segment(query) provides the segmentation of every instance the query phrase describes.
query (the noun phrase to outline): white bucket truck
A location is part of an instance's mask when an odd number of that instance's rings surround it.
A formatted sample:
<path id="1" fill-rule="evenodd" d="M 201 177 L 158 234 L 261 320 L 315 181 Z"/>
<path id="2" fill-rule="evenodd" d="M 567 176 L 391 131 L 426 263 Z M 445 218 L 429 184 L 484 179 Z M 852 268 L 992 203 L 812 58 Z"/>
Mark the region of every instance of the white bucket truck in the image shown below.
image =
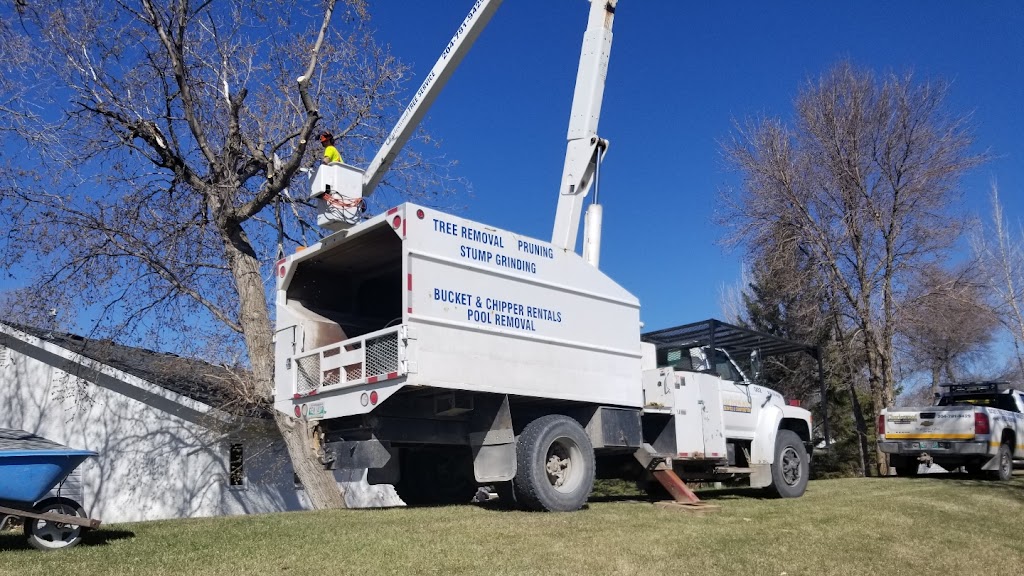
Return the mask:
<path id="1" fill-rule="evenodd" d="M 606 144 L 596 134 L 616 1 L 593 0 L 576 86 L 566 162 L 552 242 L 541 241 L 417 205 L 403 204 L 359 223 L 330 219 L 326 201 L 320 223 L 338 232 L 277 263 L 276 409 L 316 422 L 322 461 L 330 468 L 368 468 L 370 481 L 393 483 L 407 502 L 467 502 L 479 485 L 492 485 L 530 510 L 576 510 L 585 504 L 596 475 L 652 475 L 678 499 L 696 500 L 677 476 L 712 480 L 749 477 L 751 487 L 770 487 L 782 497 L 801 496 L 808 478 L 811 421 L 807 410 L 786 404 L 779 394 L 749 381 L 716 345 L 658 332 L 642 344 L 639 300 L 597 269 L 600 210 L 596 203 L 588 208 L 583 257 L 574 252 L 583 200 L 595 181 Z M 314 197 L 345 188 L 366 197 L 500 1 L 479 0 L 367 171 L 325 165 L 313 182 L 334 182 L 330 189 L 313 189 Z"/>

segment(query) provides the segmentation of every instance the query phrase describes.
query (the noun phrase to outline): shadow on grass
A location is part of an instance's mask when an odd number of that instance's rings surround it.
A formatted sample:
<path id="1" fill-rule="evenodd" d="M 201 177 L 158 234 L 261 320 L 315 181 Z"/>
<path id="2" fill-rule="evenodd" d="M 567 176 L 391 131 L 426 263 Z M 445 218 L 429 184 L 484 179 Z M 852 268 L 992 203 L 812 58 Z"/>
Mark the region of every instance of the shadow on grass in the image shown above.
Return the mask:
<path id="1" fill-rule="evenodd" d="M 508 503 L 496 500 L 486 502 L 474 502 L 469 505 L 471 505 L 491 512 L 506 513 L 545 514 L 546 513 L 522 508 L 515 503 Z M 589 509 L 589 505 L 596 500 L 591 499 L 579 510 L 584 511 Z"/>
<path id="2" fill-rule="evenodd" d="M 644 494 L 617 494 L 615 495 L 592 495 L 587 502 L 596 503 L 634 502 L 641 503 L 649 503 L 657 500 L 657 498 Z"/>
<path id="3" fill-rule="evenodd" d="M 86 531 L 78 546 L 102 546 L 114 541 L 136 537 L 132 531 L 100 529 Z M 21 530 L 0 532 L 0 552 L 22 550 L 35 550 L 28 543 L 27 539 Z"/>
<path id="4" fill-rule="evenodd" d="M 881 477 L 882 480 L 895 481 L 921 481 L 947 483 L 973 490 L 1003 495 L 1019 501 L 1024 502 L 1024 473 L 1020 470 L 1016 470 L 1013 479 L 1007 481 L 1001 481 L 960 472 L 924 474 L 913 477 Z"/>
<path id="5" fill-rule="evenodd" d="M 733 499 L 776 500 L 780 499 L 777 495 L 764 488 L 752 488 L 748 486 L 736 487 L 716 489 L 709 489 L 696 491 L 696 495 L 703 500 Z"/>
<path id="6" fill-rule="evenodd" d="M 1013 479 L 1009 481 L 1002 481 L 982 479 L 965 474 L 958 474 L 938 475 L 932 476 L 937 480 L 944 476 L 940 481 L 950 482 L 958 486 L 963 486 L 974 490 L 1006 496 L 1018 501 L 1024 502 L 1024 478 L 1017 476 Z"/>

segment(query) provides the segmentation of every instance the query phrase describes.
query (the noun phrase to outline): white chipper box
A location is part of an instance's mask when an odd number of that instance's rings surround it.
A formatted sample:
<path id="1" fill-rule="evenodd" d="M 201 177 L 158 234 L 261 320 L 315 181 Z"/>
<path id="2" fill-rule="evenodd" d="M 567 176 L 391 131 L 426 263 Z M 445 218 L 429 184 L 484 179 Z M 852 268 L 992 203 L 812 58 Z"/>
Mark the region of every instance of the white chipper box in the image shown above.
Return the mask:
<path id="1" fill-rule="evenodd" d="M 573 252 L 558 250 L 544 242 L 411 204 L 403 204 L 278 262 L 277 269 L 276 408 L 310 419 L 331 418 L 366 413 L 403 387 L 428 387 L 634 407 L 642 406 L 639 300 Z"/>

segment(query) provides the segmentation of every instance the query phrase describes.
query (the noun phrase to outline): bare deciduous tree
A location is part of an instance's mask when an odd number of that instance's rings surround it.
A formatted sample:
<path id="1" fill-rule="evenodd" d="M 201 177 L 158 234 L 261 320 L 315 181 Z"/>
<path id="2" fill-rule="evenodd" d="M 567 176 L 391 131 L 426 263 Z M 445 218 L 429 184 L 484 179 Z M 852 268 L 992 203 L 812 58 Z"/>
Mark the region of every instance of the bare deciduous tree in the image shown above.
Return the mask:
<path id="1" fill-rule="evenodd" d="M 47 294 L 97 320 L 95 329 L 147 347 L 181 350 L 194 342 L 224 358 L 234 355 L 251 370 L 251 392 L 266 399 L 273 390 L 273 331 L 268 301 L 274 277 L 265 266 L 293 246 L 320 239 L 310 223 L 313 213 L 293 184 L 320 153 L 307 144 L 320 127 L 332 130 L 347 161 L 362 163 L 386 134 L 389 118 L 400 112 L 400 84 L 408 70 L 373 41 L 364 0 L 308 2 L 238 0 L 160 3 L 149 0 L 72 0 L 58 3 L 22 2 L 0 4 L 1 57 L 0 128 L 5 150 L 24 150 L 19 156 L 6 155 L 0 168 L 0 215 L 6 230 L 4 268 L 33 272 L 22 303 L 48 306 L 34 295 Z M 343 507 L 343 500 L 331 475 L 315 461 L 306 425 L 277 413 L 276 420 L 308 497 L 315 507 Z M 391 169 L 392 187 L 428 203 L 450 190 L 443 165 L 412 152 Z"/>
<path id="2" fill-rule="evenodd" d="M 1004 214 L 998 193 L 998 187 L 993 183 L 991 194 L 992 214 L 990 225 L 972 238 L 974 252 L 991 295 L 999 320 L 1012 336 L 1020 377 L 1024 379 L 1024 229 L 1020 229 L 1018 235 L 1014 235 Z"/>
<path id="3" fill-rule="evenodd" d="M 952 272 L 937 266 L 928 266 L 919 270 L 900 306 L 899 317 L 900 333 L 906 341 L 907 357 L 912 369 L 924 370 L 930 373 L 931 381 L 930 391 L 933 398 L 939 391 L 939 384 L 944 379 L 950 382 L 958 381 L 957 371 L 964 372 L 965 363 L 981 354 L 994 339 L 998 325 L 995 314 L 985 301 L 984 285 L 978 281 L 977 271 L 970 267 Z"/>
<path id="4" fill-rule="evenodd" d="M 723 190 L 724 223 L 732 227 L 728 242 L 745 247 L 751 258 L 772 258 L 780 233 L 796 244 L 825 275 L 825 296 L 838 319 L 839 341 L 857 344 L 859 351 L 849 356 L 862 359 L 875 410 L 892 405 L 894 397 L 894 343 L 899 292 L 914 269 L 941 256 L 959 236 L 959 220 L 950 214 L 960 177 L 983 159 L 969 151 L 972 141 L 964 118 L 950 114 L 943 108 L 947 85 L 937 82 L 916 83 L 911 76 L 887 75 L 880 80 L 872 73 L 842 62 L 815 80 L 809 80 L 796 98 L 793 125 L 788 127 L 781 119 L 765 118 L 738 125 L 732 139 L 724 145 L 726 160 L 744 177 L 741 190 Z M 889 472 L 884 454 L 876 453 L 880 474 Z"/>
<path id="5" fill-rule="evenodd" d="M 767 240 L 773 245 L 751 263 L 750 282 L 742 292 L 743 321 L 760 330 L 795 340 L 817 345 L 826 361 L 826 391 L 819 408 L 828 408 L 830 427 L 830 457 L 826 461 L 825 468 L 844 469 L 854 468 L 863 476 L 868 468 L 868 453 L 869 433 L 860 397 L 866 386 L 859 349 L 854 346 L 835 309 L 830 304 L 835 298 L 823 275 L 823 268 L 815 262 L 813 254 L 801 248 L 798 239 L 784 219 L 775 224 L 775 233 Z M 787 358 L 765 365 L 783 377 L 783 393 L 804 399 L 817 390 L 818 365 L 803 358 Z"/>

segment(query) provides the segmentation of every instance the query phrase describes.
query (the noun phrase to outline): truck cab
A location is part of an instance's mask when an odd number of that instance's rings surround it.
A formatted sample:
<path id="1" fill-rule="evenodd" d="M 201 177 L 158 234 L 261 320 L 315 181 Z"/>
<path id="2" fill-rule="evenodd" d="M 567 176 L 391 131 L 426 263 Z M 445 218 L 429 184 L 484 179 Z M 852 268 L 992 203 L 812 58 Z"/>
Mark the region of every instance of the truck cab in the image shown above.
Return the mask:
<path id="1" fill-rule="evenodd" d="M 811 415 L 796 402 L 786 402 L 783 395 L 759 382 L 760 360 L 766 350 L 769 356 L 794 352 L 818 353 L 815 348 L 711 319 L 704 321 L 644 334 L 646 365 L 652 367 L 644 372 L 644 409 L 654 427 L 659 415 L 676 431 L 671 435 L 659 435 L 654 448 L 660 452 L 672 452 L 681 477 L 727 481 L 738 475 L 749 477 L 749 486 L 771 486 L 777 491 L 802 492 L 809 471 L 804 465 L 796 466 L 798 453 L 809 455 L 813 452 Z M 745 371 L 734 358 L 750 358 L 749 368 Z M 789 477 L 772 477 L 783 468 L 788 471 Z M 787 459 L 792 463 L 788 468 L 782 461 Z"/>

